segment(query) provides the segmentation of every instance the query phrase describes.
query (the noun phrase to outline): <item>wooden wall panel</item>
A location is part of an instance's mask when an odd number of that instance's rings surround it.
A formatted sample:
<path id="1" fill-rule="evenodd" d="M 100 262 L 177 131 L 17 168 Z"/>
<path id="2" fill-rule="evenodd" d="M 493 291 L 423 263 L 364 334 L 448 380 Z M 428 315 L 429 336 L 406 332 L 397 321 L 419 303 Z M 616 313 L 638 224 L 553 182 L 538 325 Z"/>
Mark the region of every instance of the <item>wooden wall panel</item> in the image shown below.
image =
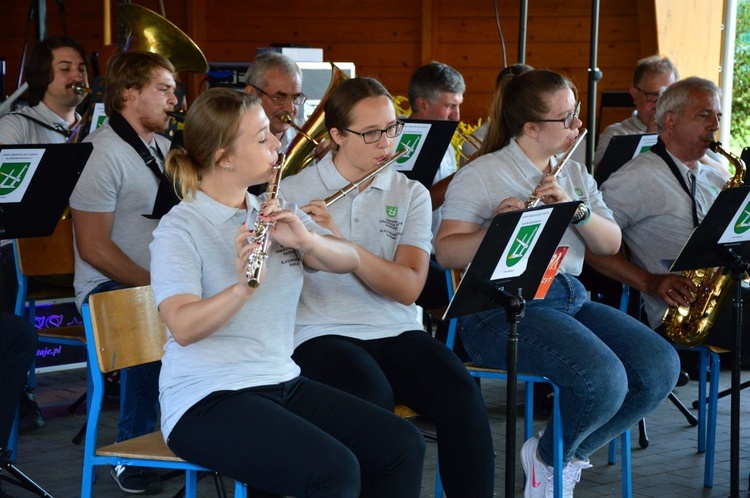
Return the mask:
<path id="1" fill-rule="evenodd" d="M 287 0 L 282 7 L 270 2 L 248 2 L 244 0 L 164 0 L 166 17 L 193 38 L 210 61 L 250 62 L 257 48 L 274 42 L 303 44 L 323 48 L 326 60 L 355 62 L 358 74 L 377 77 L 396 95 L 406 95 L 410 74 L 419 64 L 435 59 L 452 65 L 464 75 L 468 86 L 461 117 L 468 123 L 486 117 L 496 74 L 504 64 L 492 1 L 471 0 L 460 2 L 453 0 L 384 0 L 373 3 L 354 3 L 349 0 Z M 591 0 L 535 0 L 529 4 L 526 63 L 556 70 L 573 77 L 585 102 L 588 80 Z M 654 52 L 657 42 L 654 3 L 666 0 L 618 0 L 601 2 L 598 67 L 605 73 L 598 90 L 620 90 L 629 88 L 635 60 Z M 14 90 L 22 51 L 28 5 L 6 0 L 0 2 L 0 55 L 8 61 L 8 93 Z M 103 44 L 103 0 L 66 2 L 68 32 L 82 42 L 87 51 L 94 51 Z M 497 0 L 499 15 L 504 36 L 508 63 L 516 63 L 519 26 L 518 0 Z M 56 1 L 47 0 L 48 15 L 47 22 L 50 34 L 61 34 Z M 159 0 L 133 0 L 138 4 L 158 12 Z M 112 10 L 116 11 L 117 0 L 112 0 Z"/>

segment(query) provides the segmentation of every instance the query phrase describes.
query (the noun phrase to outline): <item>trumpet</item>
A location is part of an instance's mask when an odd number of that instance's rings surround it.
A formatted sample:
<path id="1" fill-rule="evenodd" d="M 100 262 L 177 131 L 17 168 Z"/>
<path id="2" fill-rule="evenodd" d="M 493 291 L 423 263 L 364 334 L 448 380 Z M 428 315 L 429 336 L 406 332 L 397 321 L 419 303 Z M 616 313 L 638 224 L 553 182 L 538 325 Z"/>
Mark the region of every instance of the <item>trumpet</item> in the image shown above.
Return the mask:
<path id="1" fill-rule="evenodd" d="M 73 82 L 68 88 L 72 89 L 73 92 L 79 95 L 83 95 L 85 94 L 92 93 L 93 90 L 89 87 L 87 87 L 84 83 L 80 82 Z"/>
<path id="2" fill-rule="evenodd" d="M 265 261 L 268 257 L 268 248 L 270 244 L 270 229 L 273 225 L 272 223 L 263 221 L 259 213 L 255 221 L 253 235 L 248 241 L 255 246 L 248 258 L 246 274 L 249 288 L 257 288 L 260 284 L 260 279 L 263 266 Z M 266 192 L 267 196 L 266 201 L 277 198 L 280 178 L 286 156 L 282 153 L 279 153 L 277 162 L 274 168 L 273 176 L 267 187 Z"/>
<path id="3" fill-rule="evenodd" d="M 327 207 L 331 205 L 335 202 L 344 197 L 350 192 L 372 178 L 406 153 L 409 149 L 403 148 L 387 157 L 386 159 L 378 163 L 376 167 L 371 170 L 361 178 L 355 181 L 350 183 L 331 196 L 327 197 L 324 201 Z"/>
<path id="4" fill-rule="evenodd" d="M 587 134 L 587 129 L 580 129 L 579 135 L 575 141 L 571 144 L 554 168 L 550 171 L 549 175 L 555 177 L 561 172 L 565 165 Z M 525 208 L 531 208 L 536 207 L 541 200 L 541 197 L 533 193 L 531 195 L 524 204 Z"/>

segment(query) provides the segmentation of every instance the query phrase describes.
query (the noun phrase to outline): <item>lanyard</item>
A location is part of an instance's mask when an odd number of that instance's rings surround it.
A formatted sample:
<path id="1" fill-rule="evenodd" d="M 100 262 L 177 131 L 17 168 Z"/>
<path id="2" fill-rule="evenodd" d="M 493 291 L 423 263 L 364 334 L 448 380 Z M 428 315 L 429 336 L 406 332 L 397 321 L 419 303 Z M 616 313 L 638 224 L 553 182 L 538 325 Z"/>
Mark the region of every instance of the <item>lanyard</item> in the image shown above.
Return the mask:
<path id="1" fill-rule="evenodd" d="M 689 189 L 685 180 L 674 161 L 667 151 L 665 145 L 659 137 L 656 144 L 652 146 L 650 150 L 664 160 L 678 181 L 683 190 L 687 193 L 691 200 L 692 206 L 692 213 L 694 225 L 696 228 L 699 224 L 697 212 L 697 205 L 695 197 L 696 183 L 697 179 L 693 177 L 691 182 L 691 186 Z"/>

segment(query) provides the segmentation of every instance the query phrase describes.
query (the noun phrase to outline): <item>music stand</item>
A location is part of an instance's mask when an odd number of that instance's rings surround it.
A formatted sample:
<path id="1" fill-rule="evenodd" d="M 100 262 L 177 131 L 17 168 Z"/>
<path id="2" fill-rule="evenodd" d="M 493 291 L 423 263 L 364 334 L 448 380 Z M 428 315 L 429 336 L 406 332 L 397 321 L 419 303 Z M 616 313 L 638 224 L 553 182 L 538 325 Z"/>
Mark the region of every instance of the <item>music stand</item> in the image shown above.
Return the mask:
<path id="1" fill-rule="evenodd" d="M 730 497 L 739 497 L 739 478 L 740 384 L 742 312 L 742 279 L 750 264 L 750 187 L 738 187 L 722 191 L 712 205 L 701 224 L 694 230 L 678 257 L 670 267 L 670 271 L 681 271 L 700 268 L 723 267 L 731 274 L 733 284 L 732 333 L 734 353 L 731 367 L 730 480 Z"/>
<path id="2" fill-rule="evenodd" d="M 399 143 L 394 149 L 406 148 L 409 152 L 397 160 L 393 165 L 394 169 L 400 171 L 409 178 L 420 182 L 429 190 L 433 183 L 458 124 L 458 121 L 406 119 Z"/>
<path id="3" fill-rule="evenodd" d="M 530 209 L 499 214 L 493 219 L 473 260 L 467 269 L 444 315 L 443 320 L 504 307 L 509 328 L 507 339 L 507 396 L 505 496 L 513 496 L 515 491 L 516 408 L 517 404 L 517 356 L 518 338 L 516 326 L 522 316 L 526 300 L 535 298 L 538 289 L 557 247 L 581 201 L 574 201 Z"/>
<path id="4" fill-rule="evenodd" d="M 617 135 L 612 137 L 608 144 L 603 157 L 594 174 L 594 178 L 599 188 L 609 177 L 612 174 L 625 164 L 639 155 L 648 151 L 652 145 L 656 143 L 658 136 L 655 132 L 645 134 Z"/>
<path id="5" fill-rule="evenodd" d="M 70 195 L 93 148 L 89 142 L 76 144 L 0 145 L 0 239 L 9 239 L 48 236 L 52 234 L 60 218 L 67 206 Z M 0 442 L 0 471 L 7 471 L 15 480 L 0 474 L 1 480 L 30 491 L 42 497 L 52 496 L 14 465 L 11 451 L 1 447 L 8 442 Z"/>

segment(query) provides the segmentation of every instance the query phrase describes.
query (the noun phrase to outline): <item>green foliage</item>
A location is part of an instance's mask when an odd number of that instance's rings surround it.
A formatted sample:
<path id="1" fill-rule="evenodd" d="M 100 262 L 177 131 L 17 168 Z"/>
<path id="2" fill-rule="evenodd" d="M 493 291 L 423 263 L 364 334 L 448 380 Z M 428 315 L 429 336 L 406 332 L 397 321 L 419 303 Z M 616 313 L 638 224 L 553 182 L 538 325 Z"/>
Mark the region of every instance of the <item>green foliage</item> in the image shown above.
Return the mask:
<path id="1" fill-rule="evenodd" d="M 732 104 L 732 118 L 730 130 L 732 141 L 732 151 L 738 153 L 744 146 L 750 146 L 750 0 L 739 0 L 737 7 L 736 42 L 735 51 Z"/>

